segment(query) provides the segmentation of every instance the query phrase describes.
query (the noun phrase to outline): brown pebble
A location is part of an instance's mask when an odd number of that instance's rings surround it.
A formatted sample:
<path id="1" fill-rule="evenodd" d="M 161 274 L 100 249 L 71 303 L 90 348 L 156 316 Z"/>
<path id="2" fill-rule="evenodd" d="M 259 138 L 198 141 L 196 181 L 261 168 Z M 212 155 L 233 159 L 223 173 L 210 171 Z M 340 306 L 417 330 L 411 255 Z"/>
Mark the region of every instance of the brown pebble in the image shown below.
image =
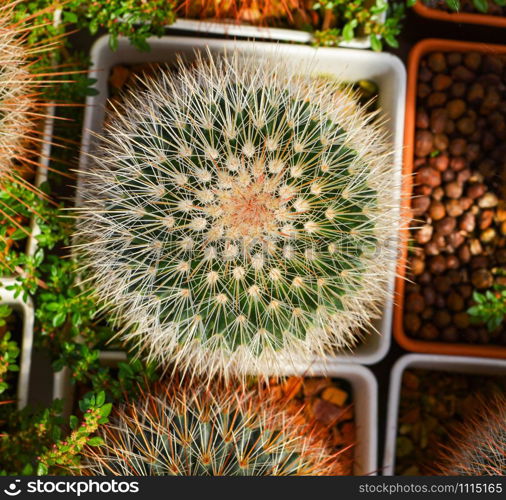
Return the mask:
<path id="1" fill-rule="evenodd" d="M 448 237 L 448 242 L 450 246 L 454 249 L 458 249 L 465 241 L 466 239 L 464 235 L 458 231 L 453 231 Z"/>
<path id="2" fill-rule="evenodd" d="M 433 136 L 431 132 L 427 130 L 418 130 L 415 135 L 415 152 L 416 156 L 421 157 L 427 156 L 432 150 L 433 144 Z"/>
<path id="3" fill-rule="evenodd" d="M 446 258 L 440 255 L 436 256 L 432 257 L 429 262 L 429 268 L 431 272 L 435 274 L 439 274 L 443 273 L 446 269 Z"/>
<path id="4" fill-rule="evenodd" d="M 458 269 L 460 265 L 460 263 L 458 259 L 455 255 L 450 255 L 446 257 L 446 265 L 448 269 Z"/>
<path id="5" fill-rule="evenodd" d="M 471 51 L 472 52 L 467 52 L 464 56 L 463 62 L 466 67 L 473 71 L 477 71 L 480 67 L 482 58 L 481 54 L 479 52 Z"/>
<path id="6" fill-rule="evenodd" d="M 452 120 L 456 120 L 462 116 L 466 110 L 466 104 L 464 100 L 460 99 L 451 99 L 446 105 L 446 109 L 448 113 L 448 117 Z"/>
<path id="7" fill-rule="evenodd" d="M 453 318 L 453 322 L 459 329 L 463 329 L 468 327 L 470 323 L 470 319 L 468 314 L 465 312 L 459 312 L 455 314 Z"/>
<path id="8" fill-rule="evenodd" d="M 467 86 L 464 82 L 456 82 L 452 85 L 451 90 L 451 94 L 456 98 L 460 98 L 464 96 L 466 94 Z"/>
<path id="9" fill-rule="evenodd" d="M 423 108 L 419 108 L 417 111 L 416 118 L 416 127 L 420 129 L 425 129 L 429 127 L 430 122 L 428 113 Z"/>
<path id="10" fill-rule="evenodd" d="M 429 224 L 425 224 L 416 231 L 415 235 L 415 239 L 418 243 L 422 245 L 429 242 L 431 240 L 433 232 L 433 227 Z"/>
<path id="11" fill-rule="evenodd" d="M 445 205 L 447 214 L 452 217 L 459 217 L 463 212 L 464 211 L 461 206 L 458 199 L 452 199 L 448 201 L 447 201 Z"/>
<path id="12" fill-rule="evenodd" d="M 434 323 L 435 323 L 437 327 L 442 328 L 450 324 L 451 322 L 451 316 L 447 311 L 443 310 L 439 310 L 435 313 L 434 318 Z"/>
<path id="13" fill-rule="evenodd" d="M 412 293 L 407 295 L 406 300 L 406 310 L 415 313 L 419 313 L 423 311 L 425 307 L 425 302 L 423 296 L 417 293 Z"/>
<path id="14" fill-rule="evenodd" d="M 463 192 L 463 186 L 457 182 L 454 181 L 447 184 L 446 185 L 444 189 L 445 189 L 445 193 L 447 197 L 455 199 L 460 198 Z"/>
<path id="15" fill-rule="evenodd" d="M 422 274 L 424 272 L 425 268 L 425 262 L 423 259 L 417 258 L 416 257 L 411 259 L 411 272 L 412 272 L 414 276 L 418 276 Z"/>
<path id="16" fill-rule="evenodd" d="M 436 73 L 440 73 L 445 71 L 447 67 L 445 55 L 441 52 L 434 52 L 429 55 L 427 61 L 428 65 L 431 70 Z"/>
<path id="17" fill-rule="evenodd" d="M 492 210 L 483 210 L 479 216 L 479 226 L 480 230 L 484 230 L 490 227 L 493 221 L 494 217 L 494 211 Z"/>
<path id="18" fill-rule="evenodd" d="M 440 293 L 446 294 L 451 288 L 452 284 L 451 279 L 447 276 L 437 276 L 434 280 L 434 285 L 436 290 Z"/>
<path id="19" fill-rule="evenodd" d="M 466 191 L 466 196 L 474 200 L 475 199 L 480 198 L 486 191 L 486 186 L 480 183 L 476 183 L 469 186 Z"/>
<path id="20" fill-rule="evenodd" d="M 427 196 L 421 196 L 414 198 L 412 202 L 412 207 L 413 213 L 415 216 L 419 216 L 423 214 L 428 210 L 431 203 L 430 198 Z"/>
<path id="21" fill-rule="evenodd" d="M 458 312 L 463 310 L 465 305 L 464 302 L 463 298 L 457 293 L 455 292 L 451 292 L 448 297 L 447 302 L 449 309 L 455 312 Z"/>
<path id="22" fill-rule="evenodd" d="M 448 65 L 453 67 L 458 65 L 461 64 L 462 60 L 462 53 L 458 52 L 449 52 L 451 53 L 447 53 L 446 57 Z"/>
<path id="23" fill-rule="evenodd" d="M 457 138 L 455 139 L 454 139 L 450 142 L 449 151 L 451 155 L 456 156 L 462 156 L 466 153 L 467 145 L 467 141 L 463 138 Z"/>
<path id="24" fill-rule="evenodd" d="M 433 187 L 439 186 L 441 183 L 441 173 L 434 168 L 430 167 L 423 167 L 416 172 L 416 176 L 415 181 L 417 184 L 421 184 Z"/>
<path id="25" fill-rule="evenodd" d="M 465 82 L 469 82 L 474 80 L 475 78 L 475 74 L 463 65 L 459 65 L 452 70 L 452 76 L 455 80 Z"/>
<path id="26" fill-rule="evenodd" d="M 452 81 L 451 77 L 445 74 L 438 74 L 433 78 L 432 83 L 433 88 L 437 91 L 441 91 L 445 90 L 452 85 L 453 81 Z"/>
<path id="27" fill-rule="evenodd" d="M 442 153 L 435 157 L 430 159 L 429 164 L 431 166 L 442 172 L 446 171 L 449 165 L 449 158 L 448 154 L 443 152 L 444 153 Z"/>
<path id="28" fill-rule="evenodd" d="M 496 238 L 496 233 L 495 229 L 490 227 L 482 232 L 480 236 L 480 241 L 485 244 L 489 244 L 493 242 Z"/>
<path id="29" fill-rule="evenodd" d="M 450 161 L 450 168 L 451 168 L 457 172 L 461 171 L 467 167 L 467 160 L 463 157 L 452 157 Z"/>
<path id="30" fill-rule="evenodd" d="M 438 234 L 445 236 L 449 235 L 455 228 L 456 226 L 456 219 L 448 216 L 440 220 L 435 223 L 435 229 Z"/>
<path id="31" fill-rule="evenodd" d="M 433 325 L 429 323 L 422 326 L 420 330 L 420 337 L 425 340 L 433 340 L 437 338 L 439 333 L 437 328 Z"/>
<path id="32" fill-rule="evenodd" d="M 480 290 L 484 289 L 489 288 L 493 285 L 493 276 L 488 269 L 478 269 L 472 273 L 471 279 L 472 283 L 476 288 Z"/>
<path id="33" fill-rule="evenodd" d="M 432 220 L 437 221 L 442 219 L 445 217 L 446 213 L 444 204 L 440 201 L 434 200 L 430 205 L 429 210 L 429 214 L 432 219 Z"/>
<path id="34" fill-rule="evenodd" d="M 440 151 L 444 151 L 448 148 L 449 144 L 449 139 L 447 135 L 442 133 L 438 133 L 440 134 L 435 134 L 433 140 L 433 144 L 436 149 Z"/>
<path id="35" fill-rule="evenodd" d="M 471 135 L 475 130 L 475 124 L 474 120 L 468 117 L 461 117 L 456 123 L 456 127 L 460 133 L 461 133 L 465 135 Z"/>
<path id="36" fill-rule="evenodd" d="M 471 257 L 471 253 L 469 247 L 466 245 L 464 245 L 459 248 L 458 255 L 460 260 L 464 263 L 466 263 L 470 261 Z"/>

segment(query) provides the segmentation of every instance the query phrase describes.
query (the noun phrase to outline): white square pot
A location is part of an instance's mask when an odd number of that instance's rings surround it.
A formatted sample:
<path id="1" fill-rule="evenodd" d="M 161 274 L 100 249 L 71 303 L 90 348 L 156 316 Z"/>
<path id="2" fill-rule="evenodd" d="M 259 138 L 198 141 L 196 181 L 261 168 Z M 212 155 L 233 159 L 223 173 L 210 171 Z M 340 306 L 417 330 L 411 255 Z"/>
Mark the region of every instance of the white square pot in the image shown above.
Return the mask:
<path id="1" fill-rule="evenodd" d="M 235 38 L 252 39 L 257 39 L 308 44 L 313 41 L 313 34 L 310 32 L 293 29 L 257 26 L 245 24 L 232 20 L 204 20 L 186 19 L 178 18 L 173 24 L 166 27 L 170 30 L 194 32 L 198 33 L 218 35 Z M 342 48 L 365 49 L 372 47 L 368 36 L 363 37 L 356 37 L 349 41 L 342 41 L 337 45 Z M 387 12 L 382 12 L 379 18 L 381 23 L 385 23 L 387 16 Z"/>
<path id="2" fill-rule="evenodd" d="M 398 417 L 402 380 L 405 369 L 419 369 L 481 375 L 506 375 L 506 360 L 497 360 L 468 357 L 435 355 L 409 354 L 401 357 L 395 364 L 391 373 L 389 392 L 385 448 L 382 473 L 386 476 L 395 475 L 396 445 Z"/>
<path id="3" fill-rule="evenodd" d="M 29 384 L 31 365 L 33 345 L 34 326 L 35 314 L 32 301 L 29 297 L 25 303 L 21 297 L 14 298 L 15 292 L 6 288 L 14 283 L 14 279 L 2 279 L 2 287 L 0 287 L 0 304 L 5 304 L 21 315 L 22 327 L 22 339 L 19 347 L 20 351 L 19 364 L 17 395 L 17 407 L 19 410 L 23 408 L 27 405 L 29 393 Z"/>
<path id="4" fill-rule="evenodd" d="M 35 187 L 40 188 L 41 185 L 48 180 L 48 171 L 50 160 L 52 135 L 53 137 L 55 107 L 52 105 L 47 108 L 47 118 L 45 119 L 42 137 L 42 144 L 38 161 L 34 182 Z M 32 257 L 34 256 L 38 248 L 38 244 L 37 237 L 40 233 L 40 227 L 36 224 L 34 216 L 30 221 L 30 234 L 27 239 L 26 243 L 25 252 L 27 256 Z M 4 277 L 0 276 L 0 283 L 5 281 Z"/>
<path id="5" fill-rule="evenodd" d="M 368 368 L 357 364 L 343 364 L 334 360 L 326 363 L 316 363 L 308 370 L 287 371 L 282 374 L 288 376 L 293 375 L 307 377 L 326 377 L 343 379 L 350 383 L 352 390 L 357 440 L 354 450 L 354 476 L 377 475 L 377 454 L 378 404 L 378 388 L 376 378 Z"/>
<path id="6" fill-rule="evenodd" d="M 136 64 L 150 62 L 175 62 L 179 54 L 191 60 L 195 55 L 195 50 L 203 50 L 207 48 L 218 53 L 236 48 L 244 53 L 267 54 L 295 60 L 304 68 L 304 61 L 309 62 L 311 69 L 317 72 L 334 75 L 342 80 L 352 82 L 364 79 L 375 81 L 379 88 L 378 104 L 385 119 L 394 152 L 393 163 L 393 173 L 400 187 L 401 179 L 406 73 L 401 60 L 391 54 L 347 49 L 321 48 L 316 49 L 312 47 L 216 39 L 202 39 L 186 37 L 167 37 L 150 39 L 151 52 L 142 52 L 131 46 L 127 39 L 120 38 L 117 52 L 109 48 L 108 37 L 101 37 L 94 45 L 91 52 L 91 66 L 89 77 L 97 80 L 95 87 L 99 93 L 88 98 L 84 121 L 76 200 L 76 207 L 81 205 L 82 172 L 87 172 L 89 165 L 89 154 L 93 149 L 94 133 L 101 134 L 104 120 L 105 107 L 108 97 L 108 77 L 112 68 L 119 64 Z M 365 336 L 365 340 L 353 351 L 335 356 L 329 359 L 364 364 L 373 364 L 385 357 L 390 345 L 394 287 L 396 263 L 392 261 L 390 268 L 390 279 L 388 289 L 389 298 L 383 304 L 381 318 L 374 322 L 374 328 Z M 400 188 L 396 194 L 400 204 Z"/>
<path id="7" fill-rule="evenodd" d="M 336 362 L 325 364 L 316 364 L 308 371 L 287 371 L 284 375 L 288 376 L 292 375 L 307 377 L 327 377 L 343 379 L 351 384 L 355 419 L 357 442 L 354 448 L 354 465 L 353 472 L 355 476 L 376 475 L 377 471 L 377 439 L 378 417 L 377 405 L 378 397 L 378 390 L 376 378 L 369 369 L 361 365 L 349 364 L 344 365 Z M 63 417 L 68 418 L 71 413 L 74 396 L 74 387 L 71 383 L 69 370 L 65 369 L 55 374 L 54 383 L 54 399 L 64 399 L 64 408 Z M 128 359 L 123 351 L 101 351 L 99 360 L 105 365 L 114 367 Z"/>

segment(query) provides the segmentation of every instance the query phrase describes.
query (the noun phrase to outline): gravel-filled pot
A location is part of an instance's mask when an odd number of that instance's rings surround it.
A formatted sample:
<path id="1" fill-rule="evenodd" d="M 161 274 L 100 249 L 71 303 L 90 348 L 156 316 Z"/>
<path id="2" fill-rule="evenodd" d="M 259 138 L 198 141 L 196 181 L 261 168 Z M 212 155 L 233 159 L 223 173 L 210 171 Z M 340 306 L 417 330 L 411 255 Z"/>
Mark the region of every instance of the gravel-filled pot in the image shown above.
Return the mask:
<path id="1" fill-rule="evenodd" d="M 215 54 L 234 49 L 258 56 L 275 53 L 279 57 L 300 61 L 310 60 L 314 71 L 320 71 L 328 75 L 334 75 L 344 81 L 353 82 L 361 80 L 370 80 L 376 83 L 379 89 L 379 109 L 387 121 L 386 125 L 395 151 L 394 161 L 395 175 L 400 175 L 400 147 L 402 140 L 404 93 L 404 70 L 399 60 L 394 56 L 369 52 L 360 52 L 344 49 L 315 49 L 306 47 L 220 40 L 204 40 L 193 38 L 168 37 L 150 40 L 151 49 L 149 53 L 140 52 L 130 45 L 126 39 L 120 39 L 118 51 L 112 52 L 108 46 L 108 40 L 105 36 L 96 42 L 91 52 L 92 66 L 90 77 L 97 79 L 96 87 L 98 95 L 89 98 L 84 123 L 83 144 L 80 162 L 80 172 L 87 172 L 90 163 L 88 153 L 93 150 L 93 133 L 101 133 L 105 115 L 105 104 L 109 96 L 108 81 L 112 68 L 119 65 L 133 65 L 152 62 L 172 63 L 180 55 L 190 59 L 195 57 L 195 50 L 208 49 Z M 388 299 L 382 306 L 382 318 L 373 325 L 376 331 L 366 336 L 364 341 L 352 353 L 340 355 L 335 358 L 347 362 L 356 362 L 368 364 L 376 362 L 384 356 L 388 350 L 390 342 L 390 336 L 392 301 Z M 82 174 L 79 179 L 76 206 L 81 207 Z M 392 265 L 392 285 L 394 280 Z"/>
<path id="2" fill-rule="evenodd" d="M 503 155 L 505 128 L 503 110 L 505 97 L 503 69 L 506 59 L 506 47 L 454 41 L 429 39 L 417 44 L 410 54 L 404 157 L 404 196 L 406 216 L 412 219 L 411 231 L 404 232 L 403 253 L 399 261 L 394 318 L 394 336 L 401 346 L 410 351 L 419 352 L 490 357 L 506 357 L 504 324 L 495 327 L 476 315 L 473 309 L 477 302 L 477 294 L 491 294 L 504 285 L 504 268 L 506 231 L 504 204 L 506 199 Z"/>
<path id="3" fill-rule="evenodd" d="M 5 289 L 14 283 L 12 279 L 2 279 L 0 290 L 0 304 L 9 306 L 15 314 L 19 315 L 21 324 L 18 332 L 11 332 L 13 335 L 13 339 L 17 339 L 18 346 L 20 351 L 18 363 L 19 367 L 17 374 L 17 405 L 18 409 L 22 409 L 27 405 L 29 394 L 29 385 L 31 366 L 35 315 L 32 302 L 29 297 L 26 302 L 20 297 L 15 297 L 14 291 Z"/>
<path id="4" fill-rule="evenodd" d="M 506 27 L 506 17 L 499 15 L 484 14 L 479 12 L 448 11 L 427 5 L 430 2 L 425 2 L 422 0 L 418 0 L 413 7 L 416 13 L 421 16 L 439 21 L 445 21 L 459 23 L 463 23 L 478 24 L 497 27 Z"/>
<path id="5" fill-rule="evenodd" d="M 401 398 L 401 387 L 406 373 L 415 370 L 422 370 L 428 373 L 440 374 L 470 375 L 474 378 L 481 377 L 500 377 L 506 380 L 506 366 L 503 360 L 485 360 L 471 357 L 409 354 L 400 358 L 393 367 L 390 379 L 385 448 L 383 463 L 382 474 L 387 476 L 395 475 L 397 442 L 400 425 L 398 421 Z M 420 393 L 421 404 L 428 404 L 425 400 L 429 395 Z M 451 396 L 453 394 L 440 394 L 441 398 Z M 421 422 L 422 418 L 418 415 L 416 422 Z M 435 398 L 434 402 L 438 402 L 437 396 L 429 396 Z M 412 383 L 411 379 L 403 383 Z M 419 475 L 418 471 L 412 475 Z M 454 430 L 458 433 L 458 428 Z M 463 395 L 468 397 L 470 394 Z"/>

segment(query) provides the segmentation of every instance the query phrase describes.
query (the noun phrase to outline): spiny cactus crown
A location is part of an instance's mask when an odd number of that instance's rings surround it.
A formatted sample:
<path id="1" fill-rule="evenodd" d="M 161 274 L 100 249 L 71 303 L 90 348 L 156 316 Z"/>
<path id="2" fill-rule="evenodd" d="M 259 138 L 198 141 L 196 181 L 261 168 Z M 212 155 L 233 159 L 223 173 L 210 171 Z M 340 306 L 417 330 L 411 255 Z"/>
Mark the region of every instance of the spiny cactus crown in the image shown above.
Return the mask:
<path id="1" fill-rule="evenodd" d="M 272 18 L 282 18 L 290 17 L 293 11 L 301 7 L 301 0 L 179 0 L 176 12 L 180 15 L 188 17 L 211 18 L 225 18 L 241 20 L 252 22 L 261 23 L 267 19 Z"/>
<path id="2" fill-rule="evenodd" d="M 313 437 L 303 425 L 296 425 L 293 417 L 286 414 L 281 405 L 274 406 L 269 399 L 264 400 L 242 388 L 228 388 L 214 384 L 211 392 L 200 385 L 190 386 L 173 384 L 166 388 L 159 387 L 142 397 L 135 403 L 129 403 L 119 409 L 102 431 L 104 445 L 98 448 L 89 447 L 85 452 L 86 457 L 82 472 L 93 475 L 130 475 L 145 476 L 182 475 L 227 476 L 300 475 L 332 475 L 342 474 L 338 456 L 329 453 L 324 443 Z"/>
<path id="3" fill-rule="evenodd" d="M 91 171 L 84 176 L 84 206 L 80 209 L 76 249 L 84 261 L 97 292 L 128 331 L 125 335 L 162 362 L 173 361 L 196 372 L 278 373 L 284 360 L 309 362 L 315 354 L 331 353 L 355 345 L 359 328 L 368 327 L 386 293 L 393 253 L 389 240 L 396 235 L 395 180 L 383 133 L 336 82 L 306 76 L 279 61 L 241 56 L 238 52 L 224 57 L 200 56 L 191 67 L 180 66 L 179 72 L 165 70 L 156 78 L 144 80 L 145 90 L 132 90 L 107 130 Z"/>
<path id="4" fill-rule="evenodd" d="M 27 62 L 28 56 L 24 49 L 19 27 L 12 26 L 11 15 L 12 2 L 0 6 L 0 179 L 9 173 L 15 159 L 24 156 L 22 143 L 26 140 L 26 132 L 33 120 L 28 113 L 32 110 L 33 103 L 32 90 L 33 80 L 27 68 Z"/>
<path id="5" fill-rule="evenodd" d="M 461 476 L 467 476 L 506 475 L 506 399 L 505 395 L 499 395 L 493 402 L 487 401 L 482 401 L 483 409 L 482 413 L 476 415 L 466 423 L 459 433 L 459 437 L 454 440 L 443 457 L 441 469 L 444 475 Z"/>

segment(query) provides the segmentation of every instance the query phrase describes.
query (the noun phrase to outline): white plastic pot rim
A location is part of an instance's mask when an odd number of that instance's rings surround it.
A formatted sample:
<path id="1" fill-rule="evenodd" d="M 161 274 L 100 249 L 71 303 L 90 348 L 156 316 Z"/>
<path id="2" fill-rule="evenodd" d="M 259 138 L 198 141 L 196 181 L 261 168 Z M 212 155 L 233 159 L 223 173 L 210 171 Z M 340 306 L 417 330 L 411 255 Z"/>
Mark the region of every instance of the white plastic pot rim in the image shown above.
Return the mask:
<path id="1" fill-rule="evenodd" d="M 382 475 L 389 476 L 395 474 L 396 446 L 398 415 L 403 374 L 407 369 L 416 368 L 438 371 L 443 371 L 484 375 L 506 375 L 506 361 L 502 360 L 487 359 L 459 356 L 430 355 L 420 354 L 407 354 L 398 359 L 391 370 L 388 404 L 385 448 L 383 462 Z"/>
<path id="2" fill-rule="evenodd" d="M 17 405 L 18 409 L 22 409 L 27 405 L 29 393 L 29 384 L 33 344 L 35 314 L 32 301 L 29 297 L 25 303 L 21 297 L 15 297 L 15 291 L 6 288 L 14 284 L 14 280 L 9 278 L 3 278 L 1 281 L 2 285 L 0 288 L 0 304 L 6 304 L 14 310 L 21 314 L 22 325 L 20 350 L 19 365 L 17 393 Z"/>

